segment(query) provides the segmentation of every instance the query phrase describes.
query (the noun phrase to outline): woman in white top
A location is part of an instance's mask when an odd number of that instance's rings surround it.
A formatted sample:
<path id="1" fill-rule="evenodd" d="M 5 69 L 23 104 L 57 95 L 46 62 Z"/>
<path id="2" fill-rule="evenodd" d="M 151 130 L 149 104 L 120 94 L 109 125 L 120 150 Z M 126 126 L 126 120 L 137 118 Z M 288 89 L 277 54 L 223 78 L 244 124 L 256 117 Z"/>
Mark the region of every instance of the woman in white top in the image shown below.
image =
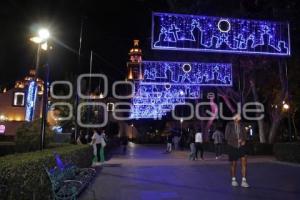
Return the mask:
<path id="1" fill-rule="evenodd" d="M 94 153 L 95 157 L 96 155 L 97 161 L 96 165 L 99 165 L 101 160 L 100 153 L 101 147 L 102 137 L 95 128 L 93 131 L 92 142 L 91 140 L 91 145 L 93 145 Z"/>
<path id="2" fill-rule="evenodd" d="M 106 144 L 106 140 L 105 142 L 106 136 L 104 128 L 101 132 L 101 136 L 100 134 L 101 140 L 101 144 L 100 153 L 101 163 L 104 163 L 105 159 L 105 158 L 104 154 L 105 155 L 104 151 Z"/>
<path id="3" fill-rule="evenodd" d="M 195 156 L 197 160 L 198 158 L 198 154 L 200 150 L 200 156 L 203 161 L 203 155 L 204 151 L 203 146 L 203 135 L 201 129 L 202 128 L 198 128 L 198 129 L 195 136 L 195 143 L 196 151 Z"/>

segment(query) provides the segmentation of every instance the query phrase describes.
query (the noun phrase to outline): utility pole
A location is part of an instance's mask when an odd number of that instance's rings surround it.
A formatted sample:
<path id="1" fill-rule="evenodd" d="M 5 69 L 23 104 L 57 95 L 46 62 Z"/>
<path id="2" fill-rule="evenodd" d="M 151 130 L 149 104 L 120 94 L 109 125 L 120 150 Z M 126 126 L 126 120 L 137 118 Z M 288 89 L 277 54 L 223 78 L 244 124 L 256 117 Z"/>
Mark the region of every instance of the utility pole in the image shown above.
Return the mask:
<path id="1" fill-rule="evenodd" d="M 75 90 L 74 89 L 75 97 L 75 103 L 74 101 L 75 106 L 74 107 L 75 113 L 74 118 L 75 116 L 74 122 L 75 126 L 74 135 L 74 142 L 76 143 L 77 138 L 78 134 L 79 130 L 78 132 L 77 114 L 77 108 L 79 103 L 79 99 L 77 91 L 78 86 L 79 87 L 81 87 L 81 85 L 77 85 L 77 78 L 80 71 L 81 63 L 81 58 L 82 40 L 83 30 L 84 22 L 84 18 L 81 18 L 80 36 L 79 39 L 78 57 L 78 66 L 76 71 L 75 69 L 75 75 L 76 79 L 74 80 Z"/>

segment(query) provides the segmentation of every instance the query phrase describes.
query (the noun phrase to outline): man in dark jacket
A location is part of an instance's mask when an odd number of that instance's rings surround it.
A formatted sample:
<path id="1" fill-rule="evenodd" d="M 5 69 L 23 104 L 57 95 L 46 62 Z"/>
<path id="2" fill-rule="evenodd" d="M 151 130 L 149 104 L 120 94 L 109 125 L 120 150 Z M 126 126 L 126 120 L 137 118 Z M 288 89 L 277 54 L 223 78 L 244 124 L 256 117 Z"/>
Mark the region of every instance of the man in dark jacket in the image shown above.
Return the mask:
<path id="1" fill-rule="evenodd" d="M 173 132 L 171 131 L 172 132 L 168 135 L 167 136 L 166 141 L 167 139 L 167 146 L 166 153 L 171 153 L 172 149 L 172 144 L 173 136 Z"/>
<path id="2" fill-rule="evenodd" d="M 240 114 L 236 114 L 233 118 L 234 121 L 227 124 L 225 132 L 225 139 L 227 142 L 229 149 L 228 147 L 228 152 L 229 160 L 231 163 L 232 186 L 236 187 L 239 185 L 236 179 L 236 172 L 237 160 L 241 158 L 242 168 L 242 179 L 241 186 L 244 187 L 249 187 L 249 185 L 246 180 L 247 161 L 246 154 L 246 145 L 245 147 L 247 137 L 245 129 L 242 123 L 241 122 L 241 118 Z"/>

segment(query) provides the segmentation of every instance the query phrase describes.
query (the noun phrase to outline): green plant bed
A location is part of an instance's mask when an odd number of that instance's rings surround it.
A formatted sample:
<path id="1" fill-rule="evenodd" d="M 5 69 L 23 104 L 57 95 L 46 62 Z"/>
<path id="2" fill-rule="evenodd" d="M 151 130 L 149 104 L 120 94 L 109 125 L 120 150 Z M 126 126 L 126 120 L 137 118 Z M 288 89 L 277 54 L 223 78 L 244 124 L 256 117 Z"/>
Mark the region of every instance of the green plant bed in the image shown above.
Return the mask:
<path id="1" fill-rule="evenodd" d="M 277 160 L 282 161 L 292 162 L 296 163 L 300 163 L 300 143 L 277 143 L 275 144 L 274 145 L 274 149 L 273 147 L 274 154 Z"/>
<path id="2" fill-rule="evenodd" d="M 15 199 L 21 200 L 30 199 L 42 200 L 51 199 L 51 186 L 46 173 L 44 167 L 52 168 L 56 165 L 53 152 L 57 152 L 61 157 L 63 161 L 75 163 L 79 167 L 89 167 L 92 163 L 93 152 L 91 146 L 87 145 L 64 145 L 66 146 L 28 153 L 16 154 L 0 157 L 0 184 L 1 190 L 0 195 L 0 199 L 14 200 Z"/>
<path id="3" fill-rule="evenodd" d="M 248 150 L 250 155 L 273 155 L 273 144 L 259 143 L 248 143 Z"/>
<path id="4" fill-rule="evenodd" d="M 14 142 L 15 138 L 15 136 L 9 135 L 0 135 L 0 142 Z"/>
<path id="5" fill-rule="evenodd" d="M 16 144 L 15 151 L 19 153 L 24 153 L 26 152 L 35 151 L 40 149 L 40 134 L 41 120 L 36 120 L 32 122 L 23 122 L 18 128 L 16 132 L 16 141 L 15 139 Z M 46 148 L 53 139 L 54 132 L 50 130 L 50 129 L 47 124 L 46 128 L 45 133 L 44 147 Z"/>

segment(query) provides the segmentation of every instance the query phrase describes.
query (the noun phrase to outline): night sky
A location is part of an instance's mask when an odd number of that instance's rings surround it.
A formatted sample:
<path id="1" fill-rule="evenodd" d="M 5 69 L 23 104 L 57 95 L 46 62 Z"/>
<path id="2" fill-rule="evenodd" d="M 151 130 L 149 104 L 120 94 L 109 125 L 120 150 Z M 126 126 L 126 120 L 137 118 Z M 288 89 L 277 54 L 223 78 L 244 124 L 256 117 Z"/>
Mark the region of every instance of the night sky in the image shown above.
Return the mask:
<path id="1" fill-rule="evenodd" d="M 173 59 L 168 57 L 167 52 L 161 53 L 159 51 L 153 52 L 150 47 L 151 27 L 151 15 L 152 11 L 167 12 L 173 11 L 167 1 L 149 0 L 133 0 L 129 1 L 125 0 L 119 1 L 114 0 L 104 1 L 68 1 L 64 0 L 58 1 L 45 1 L 31 0 L 23 1 L 9 0 L 0 3 L 0 22 L 1 26 L 0 51 L 0 85 L 5 86 L 8 84 L 13 84 L 15 80 L 22 78 L 34 66 L 37 46 L 28 40 L 34 33 L 40 25 L 44 25 L 51 30 L 51 34 L 57 42 L 52 43 L 54 48 L 49 55 L 48 59 L 51 69 L 51 80 L 63 79 L 71 73 L 78 67 L 77 56 L 76 52 L 78 51 L 81 19 L 85 22 L 83 27 L 82 58 L 81 72 L 88 72 L 89 53 L 92 49 L 99 56 L 94 58 L 94 65 L 93 72 L 103 72 L 107 74 L 111 80 L 120 79 L 124 79 L 126 70 L 126 62 L 128 59 L 128 52 L 132 45 L 132 40 L 136 38 L 140 39 L 144 54 L 144 59 L 163 58 L 171 61 Z M 242 1 L 247 9 L 254 14 L 259 12 L 264 14 L 250 16 L 244 13 L 231 12 L 240 6 L 239 1 L 232 0 L 228 1 L 213 1 L 203 0 L 200 7 L 200 2 L 196 1 L 177 1 L 178 10 L 184 10 L 185 6 L 190 8 L 191 14 L 215 15 L 234 17 L 268 18 L 268 12 L 263 12 L 259 9 L 264 5 L 264 1 L 254 1 L 255 0 Z M 218 55 L 196 54 L 187 53 L 184 55 L 182 53 L 172 56 L 177 60 L 179 55 L 183 59 L 190 57 L 194 58 L 209 57 L 209 56 L 217 58 Z M 192 11 L 197 7 L 197 13 Z M 291 48 L 295 49 L 294 43 Z M 41 62 L 45 62 L 44 58 Z M 265 8 L 268 11 L 271 9 Z"/>
<path id="2" fill-rule="evenodd" d="M 151 13 L 153 9 L 166 7 L 165 3 L 152 5 L 151 3 L 139 1 L 107 1 L 104 5 L 90 1 L 39 1 L 31 0 L 27 1 L 11 1 L 1 2 L 0 11 L 1 21 L 0 58 L 0 65 L 1 69 L 0 78 L 0 84 L 13 83 L 16 79 L 24 77 L 30 68 L 34 66 L 37 46 L 28 40 L 35 32 L 39 26 L 46 25 L 51 31 L 51 35 L 57 40 L 64 44 L 67 48 L 57 42 L 52 43 L 54 48 L 49 57 L 49 61 L 51 69 L 51 80 L 63 78 L 73 71 L 77 66 L 77 53 L 79 45 L 79 40 L 81 20 L 84 22 L 83 31 L 81 72 L 89 70 L 88 61 L 91 49 L 99 56 L 94 58 L 93 72 L 103 72 L 108 74 L 111 79 L 124 79 L 126 70 L 126 62 L 128 59 L 128 52 L 132 44 L 132 40 L 136 38 L 140 38 L 142 46 L 148 48 L 150 41 Z M 42 64 L 46 59 L 42 59 Z"/>

